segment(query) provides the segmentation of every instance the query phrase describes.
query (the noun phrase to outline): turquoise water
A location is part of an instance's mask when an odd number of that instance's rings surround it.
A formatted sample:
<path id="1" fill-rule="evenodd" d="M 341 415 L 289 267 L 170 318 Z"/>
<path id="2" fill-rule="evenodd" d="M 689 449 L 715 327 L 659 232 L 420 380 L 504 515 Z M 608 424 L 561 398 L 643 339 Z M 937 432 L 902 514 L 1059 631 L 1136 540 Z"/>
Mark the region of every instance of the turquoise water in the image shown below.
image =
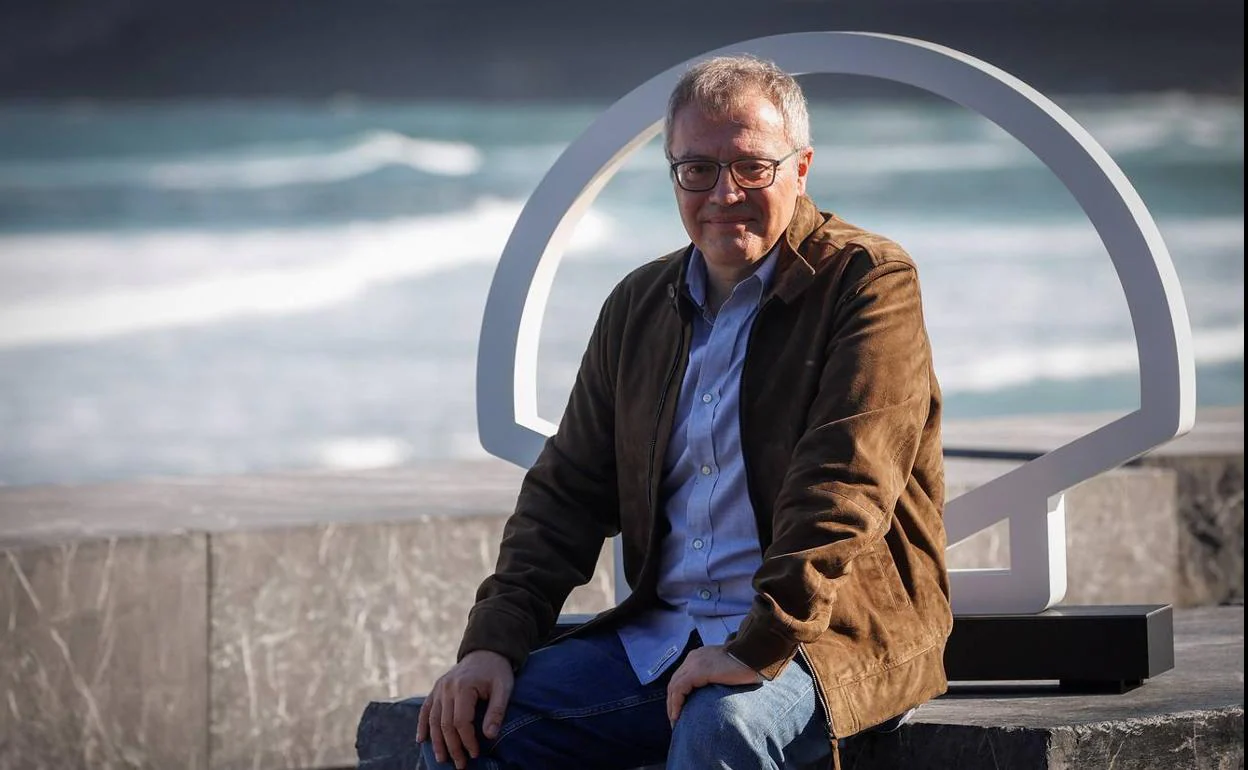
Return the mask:
<path id="1" fill-rule="evenodd" d="M 304 468 L 349 468 L 478 456 L 473 399 L 476 339 L 493 266 L 527 195 L 566 145 L 607 105 L 390 104 L 326 103 L 0 106 L 0 483 L 18 484 Z M 812 111 L 816 153 L 809 191 L 822 207 L 901 241 L 919 263 L 928 320 L 950 417 L 1078 411 L 1127 411 L 1138 406 L 1138 367 L 1126 303 L 1103 246 L 1070 195 L 1026 150 L 987 122 L 954 106 L 926 101 L 817 104 Z M 1162 95 L 1059 101 L 1105 146 L 1149 205 L 1174 259 L 1193 323 L 1201 405 L 1243 404 L 1243 107 L 1241 101 Z M 683 242 L 660 149 L 655 143 L 641 150 L 607 187 L 580 227 L 555 282 L 543 332 L 539 402 L 544 416 L 557 419 L 598 303 L 624 271 Z"/>

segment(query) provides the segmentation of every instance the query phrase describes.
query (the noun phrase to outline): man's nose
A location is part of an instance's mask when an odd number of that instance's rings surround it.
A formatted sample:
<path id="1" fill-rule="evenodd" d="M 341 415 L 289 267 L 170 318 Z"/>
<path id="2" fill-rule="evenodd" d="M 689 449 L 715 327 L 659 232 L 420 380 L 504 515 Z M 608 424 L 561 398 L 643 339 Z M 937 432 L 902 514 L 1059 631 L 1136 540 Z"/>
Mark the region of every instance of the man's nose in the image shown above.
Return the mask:
<path id="1" fill-rule="evenodd" d="M 733 175 L 730 167 L 722 167 L 717 181 L 711 192 L 711 200 L 722 205 L 731 205 L 739 202 L 745 198 L 745 190 L 739 186 Z"/>

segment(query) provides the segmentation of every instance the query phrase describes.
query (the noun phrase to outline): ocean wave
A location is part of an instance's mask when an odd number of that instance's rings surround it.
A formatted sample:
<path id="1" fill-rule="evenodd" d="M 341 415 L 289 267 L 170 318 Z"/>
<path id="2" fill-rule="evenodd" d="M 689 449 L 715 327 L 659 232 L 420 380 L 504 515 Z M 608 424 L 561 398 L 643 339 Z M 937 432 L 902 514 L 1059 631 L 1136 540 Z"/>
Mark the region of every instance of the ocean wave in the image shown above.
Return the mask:
<path id="1" fill-rule="evenodd" d="M 922 174 L 1025 170 L 1029 169 L 1046 173 L 1044 164 L 1025 146 L 1012 140 L 1001 140 L 874 143 L 863 145 L 827 143 L 816 145 L 815 159 L 816 173 L 820 168 L 829 170 L 838 177 L 848 175 L 870 179 L 885 175 Z M 1129 157 L 1138 164 L 1160 164 L 1175 155 L 1183 155 L 1195 143 L 1175 136 L 1172 128 L 1165 126 L 1136 125 L 1123 121 L 1102 128 L 1096 139 L 1117 162 L 1123 162 Z M 1237 151 L 1224 144 L 1206 143 L 1201 149 L 1219 163 L 1243 162 L 1241 135 Z"/>
<path id="2" fill-rule="evenodd" d="M 0 236 L 0 348 L 89 340 L 160 328 L 221 322 L 240 317 L 301 313 L 350 302 L 371 288 L 476 263 L 491 264 L 498 259 L 521 208 L 521 202 L 485 199 L 469 210 L 450 214 L 337 226 L 236 231 L 171 231 Z M 1061 377 L 1068 366 L 1072 377 L 1105 366 L 1120 372 L 1135 366 L 1133 342 L 1086 357 L 1059 348 L 1052 366 L 1038 366 L 1033 359 L 1001 344 L 1004 353 L 996 357 L 945 356 L 971 337 L 990 349 L 1002 333 L 1019 340 L 1035 329 L 1129 331 L 1131 319 L 1116 278 L 1094 230 L 1088 223 L 1019 223 L 969 226 L 963 222 L 907 222 L 904 228 L 880 228 L 903 243 L 917 259 L 923 278 L 929 328 L 955 383 L 997 383 L 1045 372 Z M 1214 328 L 1243 319 L 1242 218 L 1163 220 L 1165 236 L 1198 259 L 1193 273 L 1180 272 L 1194 327 Z M 630 265 L 677 247 L 684 236 L 674 218 L 669 227 L 628 228 L 637 213 L 624 207 L 594 207 L 576 229 L 567 259 L 602 264 L 595 277 L 604 293 Z M 1054 298 L 1061 298 L 1062 313 L 1054 315 Z"/>
<path id="3" fill-rule="evenodd" d="M 212 190 L 257 189 L 348 181 L 388 167 L 406 167 L 419 172 L 443 176 L 465 176 L 475 173 L 482 166 L 483 154 L 472 144 L 412 137 L 395 131 L 381 130 L 360 134 L 335 147 L 317 142 L 245 147 L 235 151 L 206 154 L 179 161 L 155 158 L 100 159 L 96 158 L 0 164 L 0 190 L 47 189 L 140 186 L 170 190 Z"/>
<path id="4" fill-rule="evenodd" d="M 1114 103 L 1075 100 L 1070 109 L 1073 116 L 1112 154 L 1138 153 L 1142 154 L 1161 153 L 1185 148 L 1208 151 L 1225 156 L 1228 161 L 1243 159 L 1244 120 L 1242 100 L 1211 98 L 1187 94 L 1174 93 L 1153 95 L 1149 97 L 1122 97 Z"/>
<path id="5" fill-rule="evenodd" d="M 816 146 L 815 164 L 838 176 L 849 174 L 875 176 L 884 174 L 981 171 L 1041 165 L 1022 145 L 991 142 L 894 142 L 896 143 L 849 146 L 834 144 Z"/>
<path id="6" fill-rule="evenodd" d="M 56 251 L 63 249 L 70 262 L 58 265 L 64 271 L 82 249 L 92 250 L 99 280 L 113 283 L 89 288 L 91 282 L 44 288 L 44 296 L 32 296 L 27 290 L 0 303 L 0 349 L 93 340 L 163 328 L 222 322 L 241 317 L 286 315 L 317 310 L 351 301 L 373 287 L 423 276 L 474 263 L 496 262 L 522 207 L 515 201 L 483 201 L 466 212 L 377 223 L 355 223 L 339 227 L 191 234 L 183 232 L 168 233 L 25 236 L 0 239 L 6 273 L 23 263 L 33 270 L 57 265 Z M 199 259 L 168 281 L 136 286 L 119 266 L 131 251 L 156 255 L 173 252 L 200 236 L 212 247 L 200 249 Z M 614 230 L 609 217 L 591 210 L 576 229 L 569 250 L 574 252 L 597 248 Z"/>
<path id="7" fill-rule="evenodd" d="M 886 213 L 870 221 L 859 221 L 855 223 L 879 232 L 901 244 L 918 262 L 921 270 L 925 263 L 946 264 L 981 261 L 986 257 L 1015 259 L 1041 258 L 1047 263 L 1087 260 L 1090 255 L 1108 255 L 1099 234 L 1089 220 L 1068 219 L 1056 222 L 977 222 L 970 224 L 964 219 L 923 220 L 905 213 Z M 1242 216 L 1176 217 L 1157 220 L 1157 226 L 1171 252 L 1243 251 L 1244 243 L 1244 220 Z"/>
<path id="8" fill-rule="evenodd" d="M 937 350 L 937 374 L 942 390 L 947 393 L 991 392 L 1045 381 L 1070 382 L 1139 372 L 1138 356 L 1135 341 L 1120 340 L 1101 343 L 1043 346 L 1026 349 L 960 351 L 964 360 L 954 363 L 943 362 Z M 1245 328 L 1242 323 L 1235 326 L 1193 329 L 1193 346 L 1196 363 L 1200 365 L 1214 365 L 1243 360 Z"/>
<path id="9" fill-rule="evenodd" d="M 982 168 L 994 168 L 994 164 L 1039 163 L 1019 142 L 990 121 L 956 105 L 932 105 L 857 103 L 831 105 L 811 104 L 811 122 L 816 139 L 816 159 L 845 159 L 853 170 L 869 170 L 876 162 L 891 170 L 942 170 L 945 166 L 940 154 L 947 147 L 955 158 L 966 153 L 967 146 L 994 146 L 1012 151 L 998 155 L 969 153 L 968 158 Z M 1194 153 L 1233 160 L 1243 160 L 1243 101 L 1173 93 L 1115 97 L 1112 101 L 1075 97 L 1058 97 L 1054 99 L 1116 159 L 1127 155 L 1156 158 Z M 903 149 L 903 155 L 896 160 L 879 153 L 894 145 Z M 867 151 L 863 163 L 854 158 L 860 151 Z M 872 137 L 870 142 L 860 144 L 861 137 Z M 843 148 L 844 154 L 828 153 Z"/>

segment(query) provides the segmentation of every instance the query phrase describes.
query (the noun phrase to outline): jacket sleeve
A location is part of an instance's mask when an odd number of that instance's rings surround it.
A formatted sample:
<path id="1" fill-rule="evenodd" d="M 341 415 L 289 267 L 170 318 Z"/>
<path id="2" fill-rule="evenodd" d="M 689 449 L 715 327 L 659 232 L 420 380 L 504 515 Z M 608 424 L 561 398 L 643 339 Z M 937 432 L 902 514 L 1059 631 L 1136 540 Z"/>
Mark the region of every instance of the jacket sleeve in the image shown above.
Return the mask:
<path id="1" fill-rule="evenodd" d="M 491 650 L 506 656 L 517 669 L 532 651 L 547 639 L 572 588 L 590 581 L 605 539 L 619 533 L 619 512 L 614 447 L 614 344 L 610 338 L 611 319 L 618 288 L 604 304 L 579 369 L 558 432 L 549 439 L 523 481 L 515 509 L 505 525 L 495 572 L 480 585 L 458 653 L 458 659 L 475 650 Z"/>
<path id="2" fill-rule="evenodd" d="M 770 680 L 779 674 L 796 653 L 798 643 L 812 642 L 827 630 L 838 586 L 854 558 L 874 545 L 887 531 L 897 501 L 909 479 L 930 406 L 930 348 L 923 320 L 919 287 L 913 265 L 904 261 L 877 262 L 863 249 L 852 256 L 841 286 L 847 287 L 839 297 L 830 297 L 832 325 L 818 388 L 803 435 L 798 440 L 773 512 L 773 539 L 754 578 L 755 596 L 750 610 L 726 650 Z"/>

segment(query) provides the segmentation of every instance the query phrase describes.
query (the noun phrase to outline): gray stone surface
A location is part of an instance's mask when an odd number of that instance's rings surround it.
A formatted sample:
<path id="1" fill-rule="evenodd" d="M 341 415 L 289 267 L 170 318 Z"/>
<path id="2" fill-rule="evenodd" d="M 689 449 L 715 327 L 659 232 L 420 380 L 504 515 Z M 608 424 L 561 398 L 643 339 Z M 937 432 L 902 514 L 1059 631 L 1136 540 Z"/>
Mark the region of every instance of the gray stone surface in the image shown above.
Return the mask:
<path id="1" fill-rule="evenodd" d="M 0 768 L 7 770 L 54 770 L 134 768 L 202 770 L 207 767 L 206 549 L 204 536 L 171 536 L 71 543 L 53 547 L 0 551 Z"/>
<path id="2" fill-rule="evenodd" d="M 846 770 L 951 770 L 1157 770 L 1235 770 L 1243 767 L 1243 709 L 1231 709 L 1180 715 L 1154 720 L 1119 723 L 1109 722 L 1052 729 L 1000 728 L 923 724 L 908 727 L 898 736 L 863 738 L 845 749 L 842 766 Z"/>
<path id="3" fill-rule="evenodd" d="M 981 769 L 1046 770 L 1129 768 L 1144 770 L 1179 770 L 1183 768 L 1238 768 L 1243 766 L 1244 644 L 1244 614 L 1242 606 L 1179 610 L 1175 614 L 1176 667 L 1123 695 L 1079 695 L 1060 692 L 1055 683 L 952 684 L 949 694 L 922 707 L 913 721 L 893 735 L 862 735 L 847 747 L 845 770 L 905 767 L 909 770 Z"/>
<path id="4" fill-rule="evenodd" d="M 440 673 L 453 664 L 457 644 L 478 583 L 494 567 L 503 519 L 498 516 L 423 516 L 402 523 L 337 525 L 215 535 L 212 539 L 211 750 L 212 768 L 305 768 L 347 765 L 354 761 L 355 728 L 361 711 L 370 699 L 426 693 Z M 566 609 L 575 612 L 597 612 L 612 603 L 610 549 L 604 549 L 595 581 L 573 593 Z"/>
<path id="5" fill-rule="evenodd" d="M 1166 603 L 1183 605 L 1179 575 L 1180 553 L 1179 547 L 1180 527 L 1176 509 L 1176 472 L 1158 467 L 1120 468 L 1085 481 L 1066 494 L 1067 593 L 1063 601 L 1068 604 L 1137 604 Z M 1003 522 L 980 532 L 948 551 L 950 568 L 1009 567 L 1008 526 Z M 1016 463 L 952 460 L 948 462 L 948 493 L 951 498 L 1004 473 Z"/>
<path id="6" fill-rule="evenodd" d="M 1244 461 L 1242 452 L 1237 456 L 1182 454 L 1165 454 L 1144 458 L 1147 465 L 1168 469 L 1176 473 L 1179 538 L 1178 604 L 1186 606 L 1244 602 Z"/>
<path id="7" fill-rule="evenodd" d="M 430 514 L 449 515 L 488 513 L 510 513 L 524 471 L 498 459 L 485 459 L 356 472 L 297 472 L 231 477 L 164 478 L 79 486 L 0 487 L 0 546 L 31 545 L 141 534 L 166 534 L 186 532 L 229 532 L 314 524 L 399 520 Z"/>
<path id="8" fill-rule="evenodd" d="M 454 516 L 492 514 L 501 517 L 510 512 L 522 474 L 518 469 L 494 459 L 380 471 L 313 474 L 298 473 L 210 479 L 165 479 L 82 487 L 40 487 L 0 489 L 0 545 L 30 545 L 123 534 L 192 531 L 227 533 L 303 525 L 402 521 L 432 514 Z M 1195 602 L 1196 592 L 1180 593 L 1171 554 L 1176 535 L 1170 477 L 1160 468 L 1119 470 L 1085 482 L 1068 495 L 1068 539 L 1072 603 Z M 1009 563 L 1004 526 L 988 530 L 950 553 L 953 566 L 1004 566 Z M 1013 464 L 951 460 L 948 467 L 949 494 L 956 494 L 1002 473 Z M 1228 569 L 1222 570 L 1223 580 L 1234 578 L 1234 569 L 1234 537 L 1219 539 L 1225 546 Z M 1242 534 L 1242 460 L 1240 456 L 1239 528 Z M 1207 591 L 1199 595 L 1220 596 L 1228 594 Z M 1191 560 L 1193 568 L 1205 562 Z"/>

